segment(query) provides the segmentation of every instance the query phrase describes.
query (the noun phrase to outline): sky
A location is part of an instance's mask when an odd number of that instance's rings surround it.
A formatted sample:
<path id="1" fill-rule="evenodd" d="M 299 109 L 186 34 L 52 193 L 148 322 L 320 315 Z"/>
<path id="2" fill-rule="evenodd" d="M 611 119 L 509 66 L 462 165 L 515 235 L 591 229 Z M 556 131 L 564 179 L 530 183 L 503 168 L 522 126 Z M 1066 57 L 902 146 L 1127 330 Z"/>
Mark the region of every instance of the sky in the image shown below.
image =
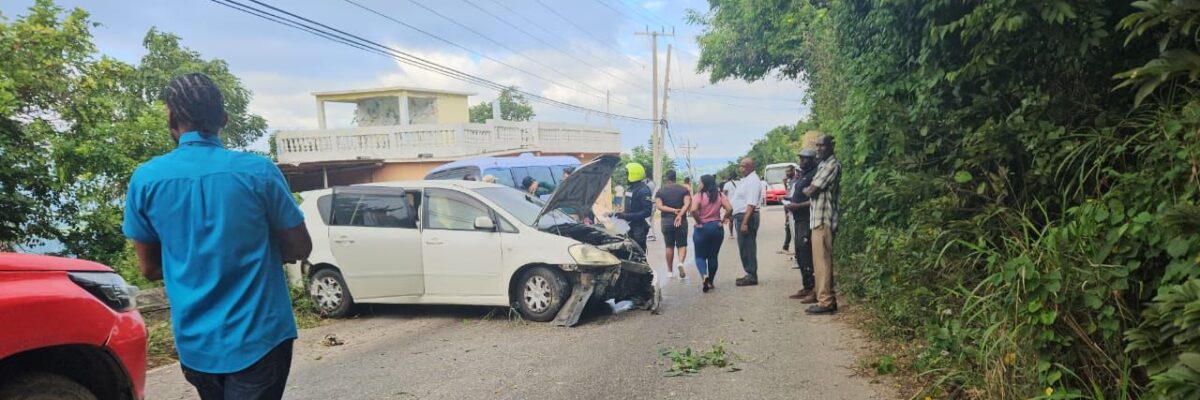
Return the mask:
<path id="1" fill-rule="evenodd" d="M 664 77 L 668 44 L 672 47 L 667 119 L 673 130 L 664 145 L 668 154 L 682 156 L 685 140 L 696 146 L 692 156 L 699 168 L 720 165 L 744 152 L 771 127 L 798 122 L 807 112 L 800 82 L 768 78 L 755 83 L 733 80 L 710 84 L 707 74 L 695 71 L 700 49 L 694 40 L 703 28 L 686 23 L 687 10 L 708 11 L 704 0 L 292 0 L 259 0 L 298 15 L 458 70 L 552 99 L 596 110 L 649 119 L 651 115 L 651 39 L 633 34 L 647 29 L 673 31 L 675 36 L 659 38 L 660 86 Z M 472 92 L 471 105 L 496 98 L 495 90 L 469 84 L 255 17 L 209 0 L 152 1 L 58 0 L 59 6 L 83 8 L 92 14 L 94 42 L 102 54 L 135 64 L 145 52 L 140 41 L 151 27 L 179 35 L 184 45 L 209 58 L 222 58 L 253 94 L 250 111 L 266 118 L 271 130 L 316 129 L 316 112 L 312 92 L 394 86 L 409 86 Z M 535 120 L 603 125 L 609 122 L 601 116 L 534 103 Z M 624 150 L 649 141 L 651 127 L 648 123 L 613 120 L 611 125 L 621 131 Z M 9 20 L 24 13 L 33 0 L 0 1 L 0 12 Z M 350 109 L 334 109 L 328 115 L 331 127 L 350 124 Z M 438 40 L 360 7 L 355 3 L 430 33 Z M 253 146 L 266 149 L 265 138 Z"/>

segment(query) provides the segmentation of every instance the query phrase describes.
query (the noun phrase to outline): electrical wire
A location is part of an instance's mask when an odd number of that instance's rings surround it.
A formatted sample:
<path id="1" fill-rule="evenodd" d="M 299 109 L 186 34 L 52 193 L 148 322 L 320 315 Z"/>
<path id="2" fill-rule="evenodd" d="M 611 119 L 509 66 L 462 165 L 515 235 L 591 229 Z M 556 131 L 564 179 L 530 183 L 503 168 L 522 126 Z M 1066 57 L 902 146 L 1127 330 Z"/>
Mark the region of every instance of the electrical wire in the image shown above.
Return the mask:
<path id="1" fill-rule="evenodd" d="M 802 103 L 803 101 L 799 99 L 780 98 L 760 97 L 748 96 L 732 95 L 713 93 L 707 93 L 685 89 L 671 89 L 671 92 L 689 95 L 716 97 L 755 101 L 768 101 L 794 103 Z"/>
<path id="2" fill-rule="evenodd" d="M 470 0 L 463 0 L 464 2 L 485 14 L 501 22 L 544 45 L 553 49 L 581 63 L 615 79 L 620 80 L 635 87 L 641 86 L 641 83 L 634 83 L 624 79 L 607 71 L 603 68 L 595 65 L 564 50 L 553 44 L 549 43 L 508 20 L 485 9 Z M 628 105 L 646 111 L 643 107 L 622 101 L 617 100 L 616 102 Z M 497 3 L 511 12 L 514 12 L 502 4 Z"/>
<path id="3" fill-rule="evenodd" d="M 564 73 L 537 60 L 535 60 L 509 47 L 490 36 L 480 32 L 438 11 L 415 0 L 407 0 L 411 3 L 445 20 L 486 40 L 500 48 L 508 51 L 521 58 L 554 72 L 562 76 L 580 83 L 600 93 L 604 91 L 582 82 L 576 80 Z M 360 7 L 367 8 L 365 7 L 360 5 Z"/>
<path id="4" fill-rule="evenodd" d="M 286 14 L 289 18 L 233 0 L 209 0 L 215 3 L 256 16 L 263 19 L 310 33 L 329 40 L 372 53 L 382 55 L 412 66 L 465 82 L 499 91 L 506 89 L 505 85 L 453 69 L 405 52 L 363 38 L 295 14 L 256 0 L 249 1 L 280 13 Z M 653 119 L 610 113 L 556 100 L 518 89 L 514 91 L 523 94 L 532 100 L 549 105 L 580 112 L 588 112 L 607 117 L 635 122 L 644 122 L 655 123 Z"/>
<path id="5" fill-rule="evenodd" d="M 607 47 L 613 50 L 618 54 L 624 54 L 621 50 L 611 45 L 606 41 L 594 35 L 584 28 L 574 22 L 545 3 L 541 0 L 535 0 L 537 3 L 560 19 L 572 26 L 581 32 Z M 635 60 L 629 59 L 644 68 L 647 67 L 646 66 Z"/>
<path id="6" fill-rule="evenodd" d="M 429 37 L 463 50 L 467 52 L 509 68 L 523 73 L 531 77 L 541 81 L 586 95 L 602 99 L 606 98 L 602 95 L 584 91 L 576 87 L 565 85 L 555 81 L 548 79 L 529 71 L 481 53 L 407 23 L 351 0 L 343 0 L 346 2 L 359 8 L 423 34 Z M 585 86 L 597 92 L 603 93 L 603 91 L 588 84 L 574 79 L 561 72 L 544 65 L 539 64 L 575 82 Z"/>
<path id="7" fill-rule="evenodd" d="M 636 7 L 631 6 L 623 1 L 619 0 L 615 0 L 615 2 L 631 10 L 636 14 L 641 16 L 652 25 L 656 24 L 661 26 L 665 26 L 670 25 L 662 20 Z"/>

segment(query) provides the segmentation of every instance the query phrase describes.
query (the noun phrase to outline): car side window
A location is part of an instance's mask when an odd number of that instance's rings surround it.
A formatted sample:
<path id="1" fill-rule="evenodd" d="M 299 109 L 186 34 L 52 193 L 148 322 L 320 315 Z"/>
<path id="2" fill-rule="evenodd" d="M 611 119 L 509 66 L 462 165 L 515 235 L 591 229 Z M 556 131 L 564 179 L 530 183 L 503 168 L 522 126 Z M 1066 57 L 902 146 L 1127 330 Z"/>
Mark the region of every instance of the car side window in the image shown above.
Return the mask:
<path id="1" fill-rule="evenodd" d="M 362 194 L 344 193 L 334 196 L 333 203 L 333 212 L 331 225 L 360 226 L 367 227 L 396 228 L 404 228 L 415 229 L 417 220 L 413 205 L 409 201 L 408 196 L 403 194 L 390 195 L 386 194 Z"/>
<path id="2" fill-rule="evenodd" d="M 489 168 L 483 172 L 483 176 L 487 176 L 490 175 L 495 177 L 497 185 L 498 184 L 516 188 L 518 184 L 514 181 L 512 172 L 507 168 Z"/>
<path id="3" fill-rule="evenodd" d="M 524 167 L 514 167 L 510 168 L 514 181 L 514 185 L 511 187 L 522 189 L 520 186 L 523 181 L 525 177 L 529 176 L 528 168 Z"/>
<path id="4" fill-rule="evenodd" d="M 427 189 L 425 203 L 426 216 L 424 224 L 427 229 L 474 231 L 474 222 L 477 217 L 482 216 L 492 218 L 491 209 L 466 195 L 454 191 L 442 189 Z"/>

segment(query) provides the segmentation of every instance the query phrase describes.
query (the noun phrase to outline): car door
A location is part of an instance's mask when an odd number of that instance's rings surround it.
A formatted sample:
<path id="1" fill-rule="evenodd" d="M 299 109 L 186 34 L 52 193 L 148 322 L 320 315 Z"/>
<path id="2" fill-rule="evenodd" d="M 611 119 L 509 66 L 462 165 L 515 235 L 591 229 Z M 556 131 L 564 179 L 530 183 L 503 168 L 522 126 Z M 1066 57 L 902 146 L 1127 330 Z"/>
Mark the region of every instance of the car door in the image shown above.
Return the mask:
<path id="1" fill-rule="evenodd" d="M 384 297 L 422 295 L 423 290 L 421 234 L 417 224 L 417 210 L 404 189 L 391 187 L 354 186 L 334 188 L 329 233 L 332 251 L 348 287 L 356 300 Z"/>
<path id="2" fill-rule="evenodd" d="M 425 292 L 429 295 L 480 296 L 505 295 L 502 282 L 503 258 L 500 235 L 496 228 L 481 230 L 475 228 L 476 217 L 485 217 L 492 221 L 494 226 L 499 226 L 491 209 L 471 196 L 456 190 L 431 188 L 425 190 L 422 251 L 425 281 Z"/>

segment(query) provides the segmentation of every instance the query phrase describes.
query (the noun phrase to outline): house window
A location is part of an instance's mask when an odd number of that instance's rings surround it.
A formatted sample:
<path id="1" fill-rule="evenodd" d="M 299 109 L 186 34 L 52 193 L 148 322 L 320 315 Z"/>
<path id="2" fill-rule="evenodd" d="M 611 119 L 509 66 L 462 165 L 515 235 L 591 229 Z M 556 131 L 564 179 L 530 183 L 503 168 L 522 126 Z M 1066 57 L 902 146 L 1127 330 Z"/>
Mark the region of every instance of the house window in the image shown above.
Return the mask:
<path id="1" fill-rule="evenodd" d="M 436 98 L 416 97 L 408 97 L 408 102 L 409 118 L 410 124 L 436 124 L 438 121 Z"/>

